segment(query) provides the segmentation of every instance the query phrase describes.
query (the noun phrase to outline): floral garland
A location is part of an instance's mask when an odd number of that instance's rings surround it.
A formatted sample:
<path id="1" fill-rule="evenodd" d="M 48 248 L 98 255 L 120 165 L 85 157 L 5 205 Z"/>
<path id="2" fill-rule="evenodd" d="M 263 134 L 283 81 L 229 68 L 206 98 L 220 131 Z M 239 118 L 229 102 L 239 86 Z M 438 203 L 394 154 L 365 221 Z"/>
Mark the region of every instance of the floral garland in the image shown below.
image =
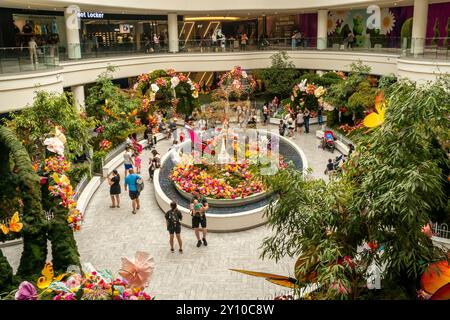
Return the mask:
<path id="1" fill-rule="evenodd" d="M 68 209 L 67 222 L 73 231 L 79 231 L 85 215 L 79 210 L 77 208 L 77 203 L 74 198 L 75 194 L 67 173 L 70 169 L 71 163 L 65 160 L 64 153 L 64 149 L 65 137 L 60 128 L 56 128 L 56 137 L 53 137 L 45 139 L 44 143 L 49 151 L 58 155 L 56 156 L 51 156 L 43 160 L 42 166 L 38 161 L 33 164 L 33 169 L 37 172 L 41 171 L 41 184 L 45 184 L 48 183 L 48 190 L 53 197 L 58 197 L 62 200 L 59 204 L 63 207 Z"/>
<path id="2" fill-rule="evenodd" d="M 231 86 L 231 90 L 241 91 L 245 91 L 249 94 L 253 92 L 256 87 L 257 83 L 252 76 L 247 74 L 247 72 L 243 70 L 240 66 L 234 66 L 233 69 L 223 74 L 218 82 L 218 86 Z"/>
<path id="3" fill-rule="evenodd" d="M 173 97 L 172 102 L 176 104 L 177 99 L 185 97 L 185 96 L 197 99 L 200 90 L 200 86 L 182 73 L 178 73 L 172 69 L 166 70 L 157 70 L 147 74 L 145 73 L 138 76 L 138 80 L 133 87 L 134 92 L 140 93 L 142 95 L 141 106 L 144 111 L 148 111 L 151 104 L 156 101 L 157 93 L 168 90 L 172 92 Z M 188 84 L 184 87 L 188 92 L 180 96 L 180 92 L 176 93 L 176 88 L 181 84 Z"/>

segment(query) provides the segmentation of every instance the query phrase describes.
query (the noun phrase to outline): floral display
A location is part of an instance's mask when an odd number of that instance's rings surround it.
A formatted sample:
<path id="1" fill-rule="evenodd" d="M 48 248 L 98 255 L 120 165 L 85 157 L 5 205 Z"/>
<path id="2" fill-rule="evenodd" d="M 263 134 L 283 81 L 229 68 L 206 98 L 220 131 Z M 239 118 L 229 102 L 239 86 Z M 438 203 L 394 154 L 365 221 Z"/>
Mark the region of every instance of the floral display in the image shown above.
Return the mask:
<path id="1" fill-rule="evenodd" d="M 42 272 L 42 276 L 36 281 L 36 287 L 28 281 L 24 281 L 20 284 L 18 289 L 8 295 L 15 300 L 150 300 L 154 299 L 144 291 L 148 284 L 154 268 L 153 259 L 148 253 L 142 252 L 137 252 L 135 262 L 127 258 L 122 258 L 123 263 L 122 268 L 119 272 L 120 277 L 116 277 L 108 270 L 97 270 L 89 264 L 86 264 L 87 272 L 81 273 L 77 267 L 71 271 L 55 276 L 52 263 L 46 263 Z"/>
<path id="2" fill-rule="evenodd" d="M 340 129 L 347 134 L 351 134 L 353 132 L 362 128 L 364 128 L 363 122 L 360 122 L 353 126 L 346 124 L 341 125 L 339 128 Z"/>
<path id="3" fill-rule="evenodd" d="M 251 75 L 248 75 L 246 71 L 242 70 L 241 66 L 235 66 L 233 69 L 223 74 L 218 82 L 218 86 L 231 86 L 232 91 L 233 90 L 239 91 L 243 90 L 250 94 L 256 87 L 257 83 Z"/>
<path id="4" fill-rule="evenodd" d="M 109 140 L 105 139 L 103 139 L 100 143 L 100 149 L 103 150 L 109 150 L 111 148 L 112 144 Z"/>
<path id="5" fill-rule="evenodd" d="M 308 83 L 307 79 L 303 79 L 300 83 L 294 85 L 292 89 L 292 93 L 289 99 L 284 99 L 282 102 L 285 107 L 285 114 L 292 111 L 296 112 L 299 110 L 304 110 L 306 107 L 311 113 L 311 117 L 315 116 L 315 112 L 319 105 L 319 103 L 323 102 L 323 97 L 326 93 L 326 89 L 322 86 L 317 86 L 313 83 Z"/>
<path id="6" fill-rule="evenodd" d="M 200 86 L 182 73 L 178 73 L 172 69 L 167 70 L 156 70 L 147 74 L 141 74 L 138 78 L 138 82 L 133 86 L 134 93 L 141 97 L 141 107 L 145 112 L 149 111 L 151 106 L 170 109 L 175 106 L 175 110 L 172 112 L 180 112 L 186 114 L 190 114 L 197 105 L 198 92 L 200 91 Z"/>

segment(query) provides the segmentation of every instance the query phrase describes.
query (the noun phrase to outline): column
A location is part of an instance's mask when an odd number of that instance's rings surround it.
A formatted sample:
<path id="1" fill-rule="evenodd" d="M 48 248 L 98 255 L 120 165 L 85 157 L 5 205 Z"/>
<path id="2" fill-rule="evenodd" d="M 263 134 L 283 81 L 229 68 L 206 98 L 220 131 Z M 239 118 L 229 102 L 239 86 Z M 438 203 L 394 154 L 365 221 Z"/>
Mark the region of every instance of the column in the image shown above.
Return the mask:
<path id="1" fill-rule="evenodd" d="M 75 104 L 78 110 L 80 111 L 85 109 L 85 100 L 84 87 L 83 85 L 79 85 L 77 86 L 73 86 L 72 85 L 71 90 L 73 94 Z"/>
<path id="2" fill-rule="evenodd" d="M 168 16 L 168 32 L 169 48 L 169 52 L 170 52 L 174 53 L 179 51 L 179 46 L 178 29 L 178 25 L 177 14 L 175 13 L 169 13 Z"/>
<path id="3" fill-rule="evenodd" d="M 135 37 L 136 47 L 137 51 L 140 51 L 143 45 L 141 42 L 143 41 L 142 36 L 144 28 L 143 27 L 143 23 L 138 22 L 135 26 Z"/>
<path id="4" fill-rule="evenodd" d="M 424 49 L 426 34 L 427 25 L 428 9 L 428 0 L 414 0 L 413 23 L 412 31 L 411 48 L 411 53 L 415 56 L 420 55 L 424 53 Z"/>
<path id="5" fill-rule="evenodd" d="M 317 34 L 317 49 L 320 50 L 326 49 L 327 45 L 327 28 L 328 14 L 328 10 L 318 10 Z"/>
<path id="6" fill-rule="evenodd" d="M 66 8 L 64 12 L 66 29 L 67 48 L 68 58 L 71 59 L 81 59 L 80 35 L 79 37 L 80 24 L 80 20 L 78 14 L 80 11 L 79 7 L 73 5 Z"/>

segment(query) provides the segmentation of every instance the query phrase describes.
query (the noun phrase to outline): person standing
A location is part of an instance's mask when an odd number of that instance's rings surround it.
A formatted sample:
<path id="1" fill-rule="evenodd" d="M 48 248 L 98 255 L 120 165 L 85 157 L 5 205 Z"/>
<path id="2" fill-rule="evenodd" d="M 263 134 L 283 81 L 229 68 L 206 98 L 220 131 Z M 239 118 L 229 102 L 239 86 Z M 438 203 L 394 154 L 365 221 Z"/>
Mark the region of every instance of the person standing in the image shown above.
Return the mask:
<path id="1" fill-rule="evenodd" d="M 117 170 L 113 170 L 112 174 L 109 179 L 110 190 L 110 194 L 112 202 L 112 204 L 109 208 L 116 208 L 114 207 L 120 208 L 120 195 L 121 191 L 120 182 L 120 176 Z"/>
<path id="2" fill-rule="evenodd" d="M 37 48 L 37 44 L 34 37 L 32 37 L 28 43 L 29 54 L 30 56 L 30 61 L 32 65 L 34 64 L 38 64 Z"/>
<path id="3" fill-rule="evenodd" d="M 300 108 L 299 110 L 296 117 L 296 126 L 297 132 L 301 133 L 302 132 L 302 128 L 304 123 L 304 117 L 302 112 Z"/>
<path id="4" fill-rule="evenodd" d="M 241 36 L 241 50 L 243 51 L 247 50 L 246 49 L 248 38 L 247 34 L 244 32 Z"/>
<path id="5" fill-rule="evenodd" d="M 140 153 L 135 153 L 134 156 L 134 161 L 136 169 L 136 173 L 139 174 L 141 173 L 141 165 L 142 159 L 140 155 Z"/>
<path id="6" fill-rule="evenodd" d="M 317 111 L 318 118 L 318 124 L 321 125 L 323 124 L 323 101 L 321 101 L 320 103 L 319 101 L 318 112 Z"/>
<path id="7" fill-rule="evenodd" d="M 137 179 L 142 179 L 139 175 L 135 174 L 133 169 L 128 169 L 129 174 L 125 179 L 125 191 L 129 190 L 129 196 L 132 201 L 132 213 L 136 215 L 136 210 L 140 210 L 140 203 L 139 199 L 140 193 L 138 190 L 138 185 L 137 187 L 138 182 Z"/>
<path id="8" fill-rule="evenodd" d="M 155 170 L 160 168 L 161 164 L 160 159 L 161 161 L 160 155 L 156 149 L 152 149 L 154 150 L 151 150 L 152 156 L 149 161 L 149 174 L 150 180 L 153 180 L 154 172 Z"/>
<path id="9" fill-rule="evenodd" d="M 153 39 L 154 44 L 155 48 L 155 51 L 158 52 L 160 51 L 160 37 L 155 33 L 154 32 Z"/>
<path id="10" fill-rule="evenodd" d="M 269 113 L 268 103 L 266 102 L 263 106 L 263 111 L 264 125 L 267 125 L 268 121 Z"/>
<path id="11" fill-rule="evenodd" d="M 289 132 L 289 136 L 291 139 L 294 135 L 295 125 L 295 121 L 293 116 L 290 112 L 286 117 L 285 119 L 286 119 Z"/>
<path id="12" fill-rule="evenodd" d="M 171 252 L 174 252 L 174 234 L 176 234 L 177 241 L 179 246 L 179 252 L 183 254 L 182 245 L 182 240 L 180 235 L 181 231 L 181 227 L 182 213 L 177 209 L 177 205 L 175 202 L 171 202 L 170 205 L 171 209 L 169 211 L 165 213 L 165 217 L 167 224 L 167 229 L 170 235 L 169 244 L 170 242 Z"/>
<path id="13" fill-rule="evenodd" d="M 207 225 L 206 212 L 209 208 L 209 206 L 206 197 L 200 194 L 197 188 L 193 193 L 193 199 L 191 200 L 190 207 L 192 219 L 192 227 L 194 230 L 197 240 L 197 247 L 200 247 L 203 241 L 204 246 L 207 246 L 206 236 L 207 232 Z M 200 225 L 202 229 L 203 239 L 200 238 Z"/>
<path id="14" fill-rule="evenodd" d="M 297 31 L 294 31 L 291 37 L 291 49 L 294 50 L 296 49 L 297 43 L 296 34 L 297 36 Z"/>
<path id="15" fill-rule="evenodd" d="M 125 174 L 125 178 L 126 178 L 128 170 L 132 169 L 134 164 L 132 159 L 132 155 L 133 155 L 131 147 L 127 146 L 125 152 L 123 156 L 124 160 Z"/>
<path id="16" fill-rule="evenodd" d="M 305 133 L 309 133 L 309 124 L 310 116 L 310 112 L 307 107 L 306 109 L 305 107 L 305 110 L 303 114 L 305 130 Z"/>

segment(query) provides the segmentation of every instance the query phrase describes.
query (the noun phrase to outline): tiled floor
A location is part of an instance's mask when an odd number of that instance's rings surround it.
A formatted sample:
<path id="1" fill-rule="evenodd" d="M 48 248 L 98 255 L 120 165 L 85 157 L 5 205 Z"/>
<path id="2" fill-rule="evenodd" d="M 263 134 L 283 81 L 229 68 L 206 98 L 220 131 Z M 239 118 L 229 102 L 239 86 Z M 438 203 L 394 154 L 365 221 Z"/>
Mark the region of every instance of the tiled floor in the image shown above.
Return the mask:
<path id="1" fill-rule="evenodd" d="M 229 271 L 230 267 L 288 275 L 293 275 L 295 259 L 285 258 L 278 262 L 260 259 L 260 247 L 263 239 L 271 234 L 271 230 L 264 226 L 255 229 L 234 233 L 208 233 L 209 246 L 196 248 L 196 239 L 192 230 L 183 227 L 182 234 L 184 254 L 170 252 L 164 217 L 155 200 L 153 186 L 148 181 L 141 197 L 141 209 L 135 216 L 131 212 L 131 202 L 126 193 L 122 192 L 120 209 L 110 209 L 109 185 L 104 181 L 92 199 L 87 209 L 85 221 L 80 232 L 75 234 L 82 262 L 91 262 L 97 269 L 107 268 L 116 273 L 121 265 L 121 257 L 126 256 L 133 257 L 137 250 L 149 252 L 155 258 L 155 270 L 147 291 L 160 299 L 264 299 L 283 290 L 283 289 L 260 278 L 256 278 Z M 300 135 L 296 134 L 295 140 L 305 153 L 314 176 L 322 178 L 324 169 L 330 153 L 317 148 L 319 140 L 315 136 L 316 126 L 312 126 L 311 133 Z M 2 249 L 10 262 L 16 267 L 20 257 L 20 246 Z M 165 153 L 171 143 L 165 140 L 158 143 L 159 153 Z M 149 152 L 145 150 L 143 158 L 143 168 L 147 167 Z M 142 171 L 143 177 L 148 177 L 147 169 Z M 271 130 L 277 130 L 276 126 L 271 126 Z M 123 167 L 119 171 L 123 177 Z"/>

